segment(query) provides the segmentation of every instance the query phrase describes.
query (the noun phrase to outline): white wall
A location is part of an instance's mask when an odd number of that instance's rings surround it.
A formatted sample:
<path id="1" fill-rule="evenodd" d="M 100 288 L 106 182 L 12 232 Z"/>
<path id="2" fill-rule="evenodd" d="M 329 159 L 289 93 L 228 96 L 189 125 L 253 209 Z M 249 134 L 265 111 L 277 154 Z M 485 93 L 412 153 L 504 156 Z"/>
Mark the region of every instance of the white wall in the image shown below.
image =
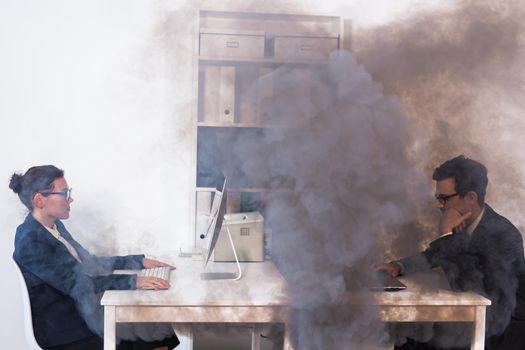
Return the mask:
<path id="1" fill-rule="evenodd" d="M 75 199 L 67 226 L 74 235 L 91 250 L 100 254 L 146 253 L 161 256 L 188 245 L 191 219 L 190 208 L 194 175 L 192 164 L 192 58 L 194 42 L 192 12 L 185 13 L 187 5 L 175 3 L 168 10 L 178 10 L 171 20 L 178 23 L 176 33 L 167 33 L 165 22 L 167 11 L 159 2 L 139 1 L 0 1 L 0 179 L 3 184 L 0 188 L 1 228 L 0 268 L 3 278 L 0 336 L 7 341 L 2 347 L 23 349 L 18 281 L 10 262 L 15 229 L 25 215 L 25 210 L 6 184 L 14 171 L 24 171 L 32 165 L 54 164 L 64 169 Z M 177 39 L 177 55 L 173 55 L 167 39 Z"/>

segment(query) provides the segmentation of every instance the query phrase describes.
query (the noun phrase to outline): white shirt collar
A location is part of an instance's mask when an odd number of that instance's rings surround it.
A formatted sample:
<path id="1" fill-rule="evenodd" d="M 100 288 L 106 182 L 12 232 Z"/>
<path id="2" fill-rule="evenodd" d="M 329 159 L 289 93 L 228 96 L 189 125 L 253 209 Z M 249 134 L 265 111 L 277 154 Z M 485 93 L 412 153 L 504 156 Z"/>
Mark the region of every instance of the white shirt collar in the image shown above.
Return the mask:
<path id="1" fill-rule="evenodd" d="M 57 239 L 59 239 L 60 235 L 60 233 L 57 228 L 56 224 L 54 224 L 52 228 L 50 228 L 46 226 L 43 226 Z"/>
<path id="2" fill-rule="evenodd" d="M 482 218 L 484 214 L 485 210 L 485 206 L 483 206 L 483 208 L 481 212 L 475 220 L 466 228 L 466 232 L 470 235 L 472 234 L 478 225 Z"/>

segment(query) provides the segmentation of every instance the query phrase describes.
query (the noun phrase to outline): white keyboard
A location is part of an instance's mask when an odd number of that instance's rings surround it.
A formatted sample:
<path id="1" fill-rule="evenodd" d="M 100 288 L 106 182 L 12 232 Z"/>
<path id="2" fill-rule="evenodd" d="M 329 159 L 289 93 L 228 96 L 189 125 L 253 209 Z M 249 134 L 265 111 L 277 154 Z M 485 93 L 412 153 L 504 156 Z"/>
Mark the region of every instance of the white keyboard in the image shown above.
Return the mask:
<path id="1" fill-rule="evenodd" d="M 143 277 L 155 277 L 163 279 L 167 281 L 169 281 L 170 277 L 170 267 L 166 266 L 162 267 L 160 267 L 145 269 L 140 270 L 139 274 L 138 272 L 138 276 Z"/>

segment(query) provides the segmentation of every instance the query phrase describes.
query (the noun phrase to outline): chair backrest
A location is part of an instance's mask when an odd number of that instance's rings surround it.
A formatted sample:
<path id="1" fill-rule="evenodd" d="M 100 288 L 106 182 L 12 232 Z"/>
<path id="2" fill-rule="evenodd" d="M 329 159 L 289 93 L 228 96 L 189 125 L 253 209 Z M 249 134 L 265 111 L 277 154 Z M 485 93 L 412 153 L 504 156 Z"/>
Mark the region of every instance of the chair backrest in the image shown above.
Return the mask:
<path id="1" fill-rule="evenodd" d="M 24 316 L 24 331 L 28 348 L 28 350 L 43 350 L 38 344 L 34 336 L 32 317 L 31 307 L 29 295 L 25 280 L 21 271 L 17 264 L 13 261 L 15 265 L 19 278 L 22 296 Z"/>

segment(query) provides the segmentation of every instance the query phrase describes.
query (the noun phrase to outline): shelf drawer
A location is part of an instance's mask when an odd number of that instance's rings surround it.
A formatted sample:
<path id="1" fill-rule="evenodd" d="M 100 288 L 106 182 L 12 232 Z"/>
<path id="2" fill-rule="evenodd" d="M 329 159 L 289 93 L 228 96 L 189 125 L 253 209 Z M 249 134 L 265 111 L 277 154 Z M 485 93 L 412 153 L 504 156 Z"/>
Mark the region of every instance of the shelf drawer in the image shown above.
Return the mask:
<path id="1" fill-rule="evenodd" d="M 314 60 L 320 60 L 327 59 L 331 52 L 338 49 L 338 38 L 334 37 L 314 37 L 280 36 L 276 36 L 274 40 L 274 57 L 277 59 L 291 59 Z"/>
<path id="2" fill-rule="evenodd" d="M 265 40 L 264 33 L 260 34 L 237 34 L 210 32 L 200 32 L 200 56 L 216 58 L 264 58 Z"/>

